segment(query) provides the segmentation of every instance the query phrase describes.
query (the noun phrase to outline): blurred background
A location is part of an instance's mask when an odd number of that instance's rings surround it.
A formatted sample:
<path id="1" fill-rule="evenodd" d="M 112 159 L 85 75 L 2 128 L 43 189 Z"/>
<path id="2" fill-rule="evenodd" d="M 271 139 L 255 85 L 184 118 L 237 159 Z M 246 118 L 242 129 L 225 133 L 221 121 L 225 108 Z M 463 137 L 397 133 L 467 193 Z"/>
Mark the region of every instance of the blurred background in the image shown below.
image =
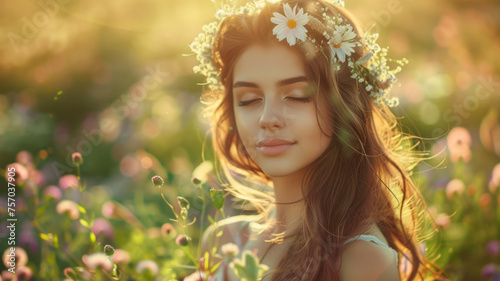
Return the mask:
<path id="1" fill-rule="evenodd" d="M 166 180 L 162 190 L 171 202 L 179 195 L 192 200 L 190 217 L 200 217 L 201 204 L 197 204 L 198 188 L 191 181 L 195 168 L 205 161 L 212 161 L 213 157 L 206 119 L 202 116 L 200 99 L 202 76 L 193 74 L 192 69 L 197 63 L 188 46 L 205 25 L 213 20 L 217 5 L 208 0 L 94 1 L 56 0 L 0 2 L 0 170 L 4 176 L 7 165 L 17 162 L 27 170 L 27 180 L 16 190 L 16 240 L 27 253 L 25 277 L 31 273 L 33 280 L 62 280 L 81 267 L 92 268 L 89 260 L 108 243 L 130 255 L 119 265 L 124 274 L 139 280 L 180 280 L 195 270 L 178 264 L 193 264 L 186 253 L 175 242 L 175 234 L 165 232 L 166 224 L 174 215 L 150 180 L 156 174 Z M 500 165 L 500 3 L 492 0 L 468 1 L 350 0 L 345 5 L 365 27 L 380 33 L 379 45 L 390 47 L 390 57 L 397 59 L 406 57 L 410 62 L 399 75 L 400 87 L 393 88 L 393 94 L 400 98 L 400 106 L 394 109 L 404 132 L 422 137 L 419 148 L 438 156 L 417 166 L 414 177 L 441 229 L 427 244 L 429 253 L 439 257 L 436 262 L 447 271 L 452 280 L 490 280 L 500 277 Z M 8 249 L 7 208 L 8 198 L 6 181 L 3 176 L 0 180 L 1 240 L 0 251 Z M 74 185 L 85 185 L 84 191 L 69 187 L 72 179 L 63 176 L 79 174 L 70 157 L 75 152 L 82 153 L 81 180 Z M 64 199 L 81 204 L 78 218 L 57 208 Z M 189 234 L 196 243 L 201 225 L 190 226 Z M 3 263 L 0 268 L 3 280 L 9 280 L 8 265 Z M 203 173 L 210 165 L 202 165 L 196 173 Z M 202 189 L 210 188 L 209 183 L 203 183 Z"/>

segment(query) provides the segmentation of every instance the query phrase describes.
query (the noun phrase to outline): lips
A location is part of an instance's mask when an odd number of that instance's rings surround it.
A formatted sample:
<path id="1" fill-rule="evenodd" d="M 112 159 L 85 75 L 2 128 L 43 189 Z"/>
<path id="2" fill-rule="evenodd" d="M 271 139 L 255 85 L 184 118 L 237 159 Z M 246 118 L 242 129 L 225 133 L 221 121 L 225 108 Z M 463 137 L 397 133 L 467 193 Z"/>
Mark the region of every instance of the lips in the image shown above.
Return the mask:
<path id="1" fill-rule="evenodd" d="M 289 141 L 284 139 L 276 138 L 267 138 L 257 143 L 257 150 L 266 155 L 271 156 L 275 156 L 283 153 L 293 146 L 296 142 Z"/>
<path id="2" fill-rule="evenodd" d="M 258 147 L 269 146 L 274 146 L 285 145 L 294 144 L 295 142 L 279 138 L 266 138 L 266 139 L 259 141 L 257 144 Z"/>

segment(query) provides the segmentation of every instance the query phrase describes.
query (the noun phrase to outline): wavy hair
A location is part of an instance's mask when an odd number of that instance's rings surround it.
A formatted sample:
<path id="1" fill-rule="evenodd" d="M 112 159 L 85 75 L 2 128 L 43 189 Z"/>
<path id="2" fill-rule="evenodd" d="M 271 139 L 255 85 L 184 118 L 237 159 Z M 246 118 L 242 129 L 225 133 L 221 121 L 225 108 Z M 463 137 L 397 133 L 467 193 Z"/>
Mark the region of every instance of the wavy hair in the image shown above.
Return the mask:
<path id="1" fill-rule="evenodd" d="M 372 224 L 377 224 L 390 246 L 406 257 L 410 265 L 407 271 L 399 274 L 406 280 L 425 280 L 427 276 L 443 278 L 444 274 L 434 262 L 427 259 L 418 246 L 423 240 L 423 223 L 431 215 L 425 212 L 426 206 L 411 177 L 411 172 L 426 153 L 415 151 L 411 141 L 417 137 L 403 134 L 398 128 L 397 119 L 385 105 L 376 105 L 363 85 L 352 78 L 347 63 L 342 64 L 338 71 L 332 68 L 328 46 L 323 42 L 323 52 L 317 52 L 309 41 L 291 47 L 284 42 L 279 42 L 272 33 L 273 25 L 270 20 L 273 12 L 281 12 L 283 2 L 267 4 L 260 12 L 253 15 L 230 16 L 222 21 L 218 28 L 212 54 L 224 88 L 220 91 L 205 91 L 201 100 L 206 104 L 204 116 L 210 116 L 213 148 L 228 183 L 227 188 L 236 198 L 249 203 L 266 217 L 273 204 L 272 181 L 251 158 L 238 134 L 234 113 L 232 88 L 234 64 L 239 57 L 250 45 L 281 45 L 296 52 L 303 61 L 307 78 L 315 86 L 313 95 L 316 101 L 317 115 L 328 120 L 329 127 L 321 129 L 334 136 L 325 152 L 311 163 L 302 182 L 302 191 L 305 207 L 304 222 L 294 232 L 287 235 L 284 239 L 293 239 L 294 243 L 273 273 L 272 280 L 340 280 L 341 255 L 345 241 L 367 231 Z M 292 6 L 297 5 L 318 19 L 323 17 L 310 6 L 318 2 L 323 7 L 328 7 L 328 13 L 335 13 L 353 26 L 360 42 L 361 29 L 353 17 L 344 9 L 322 0 L 314 1 L 286 1 Z M 355 62 L 368 51 L 362 47 L 356 47 L 351 59 Z M 322 35 L 310 29 L 308 34 L 320 42 Z M 319 102 L 327 106 L 318 108 Z"/>

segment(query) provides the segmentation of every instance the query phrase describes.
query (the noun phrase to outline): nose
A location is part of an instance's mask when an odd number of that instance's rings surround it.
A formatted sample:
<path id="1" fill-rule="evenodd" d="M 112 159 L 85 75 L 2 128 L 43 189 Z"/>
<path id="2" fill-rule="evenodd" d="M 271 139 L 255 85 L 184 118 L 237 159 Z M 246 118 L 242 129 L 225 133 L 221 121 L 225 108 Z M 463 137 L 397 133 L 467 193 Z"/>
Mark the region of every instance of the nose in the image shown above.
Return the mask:
<path id="1" fill-rule="evenodd" d="M 267 100 L 265 105 L 263 111 L 262 115 L 259 121 L 259 124 L 262 129 L 277 129 L 282 128 L 285 124 L 285 120 L 283 112 L 284 109 L 281 104 L 279 100 L 273 101 Z"/>

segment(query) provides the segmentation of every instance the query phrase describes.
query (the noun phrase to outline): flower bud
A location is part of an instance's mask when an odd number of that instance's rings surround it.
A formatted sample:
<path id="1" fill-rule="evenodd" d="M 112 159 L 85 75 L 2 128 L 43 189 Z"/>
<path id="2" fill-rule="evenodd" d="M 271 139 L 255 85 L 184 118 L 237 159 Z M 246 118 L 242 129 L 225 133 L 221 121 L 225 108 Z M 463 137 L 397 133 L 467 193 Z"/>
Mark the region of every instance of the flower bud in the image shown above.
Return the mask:
<path id="1" fill-rule="evenodd" d="M 83 164 L 83 160 L 82 155 L 78 152 L 76 152 L 72 154 L 72 161 L 75 166 L 77 166 Z"/>
<path id="2" fill-rule="evenodd" d="M 193 184 L 197 185 L 201 184 L 201 180 L 197 179 L 199 178 L 194 177 L 193 176 L 191 180 Z"/>
<path id="3" fill-rule="evenodd" d="M 181 246 L 187 246 L 188 244 L 188 240 L 186 235 L 179 235 L 176 239 L 176 243 Z"/>
<path id="4" fill-rule="evenodd" d="M 115 251 L 115 250 L 112 246 L 108 245 L 105 245 L 104 249 L 104 253 L 108 256 L 113 256 L 113 255 Z"/>
<path id="5" fill-rule="evenodd" d="M 183 197 L 179 196 L 177 198 L 179 204 L 181 208 L 189 209 L 190 205 L 189 201 Z"/>
<path id="6" fill-rule="evenodd" d="M 154 176 L 153 178 L 152 176 L 152 181 L 155 186 L 159 187 L 163 185 L 164 183 L 163 179 L 159 176 Z"/>

